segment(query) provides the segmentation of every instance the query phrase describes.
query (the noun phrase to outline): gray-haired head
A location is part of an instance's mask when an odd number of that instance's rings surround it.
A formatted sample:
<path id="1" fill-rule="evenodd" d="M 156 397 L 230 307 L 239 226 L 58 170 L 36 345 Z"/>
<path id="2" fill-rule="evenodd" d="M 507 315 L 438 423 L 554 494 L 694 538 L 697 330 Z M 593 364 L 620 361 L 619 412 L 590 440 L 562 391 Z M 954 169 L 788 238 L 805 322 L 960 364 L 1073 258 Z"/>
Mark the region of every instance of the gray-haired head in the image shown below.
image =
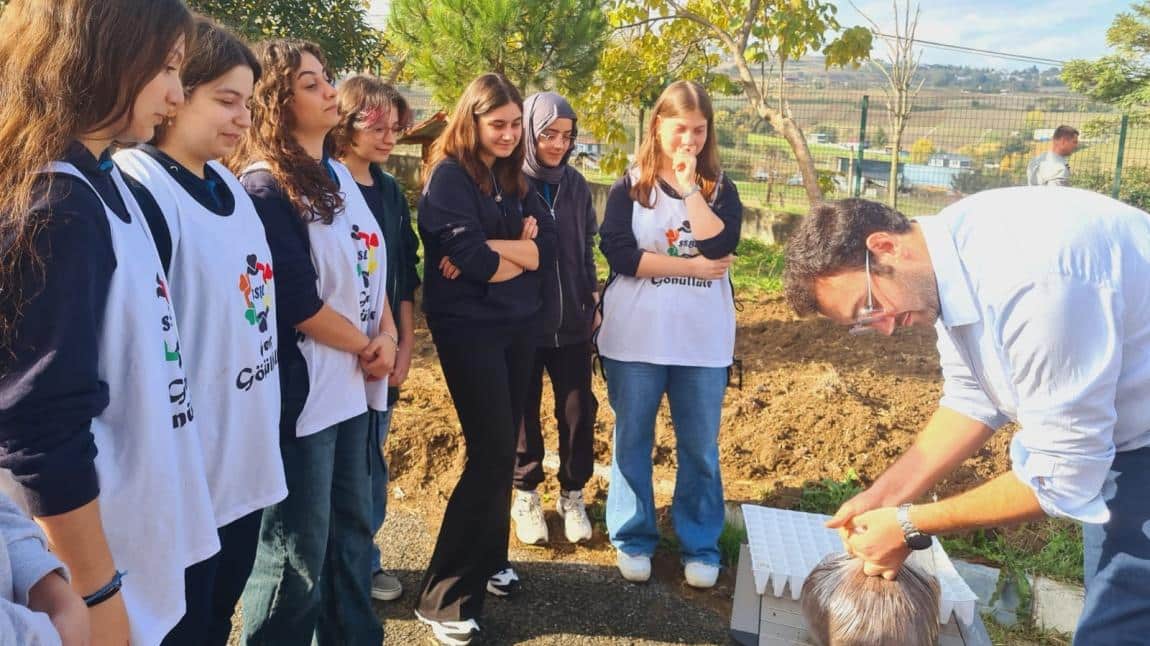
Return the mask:
<path id="1" fill-rule="evenodd" d="M 801 592 L 801 607 L 812 641 L 818 646 L 934 646 L 939 640 L 939 586 L 935 577 L 910 564 L 905 564 L 894 581 L 863 574 L 862 561 L 844 553 L 827 557 L 815 567 L 804 582 Z"/>

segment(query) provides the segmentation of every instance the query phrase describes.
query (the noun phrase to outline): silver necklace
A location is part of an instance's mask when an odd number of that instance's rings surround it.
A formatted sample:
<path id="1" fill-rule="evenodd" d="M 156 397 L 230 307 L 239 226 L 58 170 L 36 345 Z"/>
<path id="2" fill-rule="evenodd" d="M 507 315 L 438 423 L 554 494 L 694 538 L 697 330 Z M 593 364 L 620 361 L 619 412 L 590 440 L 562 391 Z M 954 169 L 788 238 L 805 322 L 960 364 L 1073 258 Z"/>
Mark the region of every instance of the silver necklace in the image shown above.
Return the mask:
<path id="1" fill-rule="evenodd" d="M 502 203 L 502 197 L 500 188 L 493 170 L 494 169 L 489 167 L 489 172 L 491 175 L 493 190 L 495 193 L 494 199 L 497 204 Z"/>

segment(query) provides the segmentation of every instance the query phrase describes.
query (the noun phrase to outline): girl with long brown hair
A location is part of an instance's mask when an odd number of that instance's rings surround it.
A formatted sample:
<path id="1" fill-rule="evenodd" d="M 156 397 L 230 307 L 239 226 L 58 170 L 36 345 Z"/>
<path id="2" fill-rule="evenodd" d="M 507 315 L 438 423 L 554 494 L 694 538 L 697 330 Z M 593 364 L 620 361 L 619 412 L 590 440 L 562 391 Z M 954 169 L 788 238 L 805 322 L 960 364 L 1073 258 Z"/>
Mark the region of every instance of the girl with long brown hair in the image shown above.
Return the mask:
<path id="1" fill-rule="evenodd" d="M 319 645 L 380 644 L 383 632 L 371 606 L 371 473 L 368 408 L 387 410 L 387 381 L 398 347 L 395 325 L 385 293 L 385 255 L 381 231 L 347 167 L 325 155 L 329 133 L 339 122 L 337 99 L 321 50 L 312 43 L 287 39 L 262 42 L 256 49 L 263 72 L 254 89 L 252 125 L 233 161 L 264 225 L 274 264 L 281 394 L 280 447 L 288 490 L 287 498 L 264 510 L 253 572 L 243 596 L 244 633 L 247 644 L 309 645 L 314 638 Z"/>
<path id="2" fill-rule="evenodd" d="M 467 644 L 478 634 L 485 593 L 506 597 L 517 588 L 518 578 L 508 561 L 509 515 L 517 436 L 531 367 L 542 286 L 538 269 L 552 264 L 556 233 L 551 217 L 538 217 L 545 209 L 528 191 L 523 173 L 522 100 L 517 89 L 500 75 L 486 74 L 473 80 L 457 103 L 429 161 L 425 189 L 419 204 L 419 229 L 425 248 L 423 307 L 466 444 L 467 462 L 448 503 L 436 547 L 423 579 L 416 614 L 443 644 Z"/>
<path id="3" fill-rule="evenodd" d="M 197 19 L 194 42 L 188 51 L 182 78 L 186 101 L 147 144 L 117 152 L 115 162 L 128 175 L 137 179 L 157 204 L 156 216 L 148 220 L 168 274 L 170 291 L 184 340 L 184 355 L 194 400 L 201 403 L 197 417 L 221 547 L 218 554 L 186 570 L 186 614 L 164 641 L 165 646 L 225 646 L 231 631 L 231 616 L 253 565 L 262 508 L 283 499 L 287 494 L 278 444 L 280 401 L 274 289 L 275 273 L 263 226 L 253 204 L 236 177 L 217 160 L 232 153 L 251 122 L 248 104 L 261 69 L 249 47 L 221 26 L 203 17 Z"/>
<path id="4" fill-rule="evenodd" d="M 659 542 L 652 486 L 652 457 L 656 417 L 663 395 L 667 395 L 676 438 L 678 469 L 671 516 L 681 547 L 686 583 L 697 588 L 713 587 L 719 571 L 718 539 L 723 526 L 724 510 L 717 442 L 722 402 L 734 349 L 734 307 L 728 269 L 740 237 L 742 206 L 734 183 L 720 173 L 711 101 L 702 87 L 693 82 L 677 81 L 666 88 L 657 101 L 635 167 L 611 188 L 600 233 L 602 250 L 612 271 L 602 297 L 603 319 L 596 339 L 607 377 L 609 402 L 616 416 L 607 524 L 621 574 L 629 581 L 646 581 L 650 575 L 650 558 Z"/>
<path id="5" fill-rule="evenodd" d="M 0 18 L 0 242 L 3 254 L 0 293 L 0 464 L 16 478 L 21 496 L 71 574 L 71 584 L 88 605 L 94 644 L 158 644 L 184 613 L 184 569 L 214 554 L 218 543 L 195 416 L 197 405 L 188 394 L 182 349 L 162 267 L 140 207 L 108 155 L 112 143 L 132 145 L 152 138 L 155 127 L 184 101 L 179 72 L 192 35 L 192 16 L 181 0 L 11 0 Z"/>

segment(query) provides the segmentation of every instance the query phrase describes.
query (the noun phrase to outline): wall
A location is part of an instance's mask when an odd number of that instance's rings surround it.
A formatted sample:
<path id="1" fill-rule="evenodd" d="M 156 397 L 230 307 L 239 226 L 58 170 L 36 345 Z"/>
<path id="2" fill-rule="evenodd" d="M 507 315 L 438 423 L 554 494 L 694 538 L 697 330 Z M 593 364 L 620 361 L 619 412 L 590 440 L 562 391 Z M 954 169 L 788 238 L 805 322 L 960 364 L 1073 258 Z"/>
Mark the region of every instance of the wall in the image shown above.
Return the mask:
<path id="1" fill-rule="evenodd" d="M 754 207 L 744 207 L 744 214 L 742 236 L 753 237 L 769 244 L 783 243 L 802 217 L 791 213 L 770 211 Z M 404 187 L 409 188 L 419 186 L 421 160 L 417 157 L 406 155 L 392 155 L 387 165 L 389 172 L 396 176 Z M 590 183 L 594 209 L 601 219 L 604 211 L 610 186 L 606 184 Z"/>

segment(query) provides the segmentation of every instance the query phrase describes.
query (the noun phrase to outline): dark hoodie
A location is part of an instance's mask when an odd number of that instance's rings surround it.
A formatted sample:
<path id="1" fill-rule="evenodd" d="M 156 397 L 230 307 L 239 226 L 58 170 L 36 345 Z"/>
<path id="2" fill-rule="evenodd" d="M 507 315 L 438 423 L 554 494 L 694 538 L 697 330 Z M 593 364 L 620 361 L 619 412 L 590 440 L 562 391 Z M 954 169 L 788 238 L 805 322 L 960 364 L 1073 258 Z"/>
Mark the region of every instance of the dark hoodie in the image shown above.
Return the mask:
<path id="1" fill-rule="evenodd" d="M 598 287 L 593 252 L 597 223 L 589 186 L 581 174 L 567 163 L 570 150 L 558 167 L 546 167 L 534 156 L 539 135 L 558 118 L 568 118 L 577 123 L 574 111 L 562 97 L 554 93 L 546 92 L 529 96 L 524 105 L 524 120 L 526 157 L 523 170 L 530 180 L 531 189 L 548 205 L 557 230 L 557 243 L 554 263 L 541 272 L 544 286 L 539 346 L 550 347 L 587 342 L 591 339 L 595 307 L 593 296 Z M 577 133 L 573 125 L 572 138 Z"/>

